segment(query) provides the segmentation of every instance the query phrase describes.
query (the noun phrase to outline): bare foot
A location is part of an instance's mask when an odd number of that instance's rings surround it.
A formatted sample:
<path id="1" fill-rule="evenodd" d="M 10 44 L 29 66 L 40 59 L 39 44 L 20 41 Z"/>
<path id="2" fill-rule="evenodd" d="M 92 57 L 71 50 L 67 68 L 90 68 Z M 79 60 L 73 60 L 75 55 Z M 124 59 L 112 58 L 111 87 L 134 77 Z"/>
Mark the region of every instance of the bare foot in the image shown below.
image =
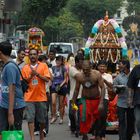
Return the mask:
<path id="1" fill-rule="evenodd" d="M 94 136 L 90 137 L 90 140 L 96 140 L 96 138 L 97 137 Z"/>
<path id="2" fill-rule="evenodd" d="M 88 140 L 88 136 L 85 134 L 84 133 L 82 140 Z"/>
<path id="3" fill-rule="evenodd" d="M 102 137 L 101 140 L 108 140 L 104 137 Z"/>
<path id="4" fill-rule="evenodd" d="M 94 139 L 97 140 L 102 140 L 101 137 L 98 136 Z"/>

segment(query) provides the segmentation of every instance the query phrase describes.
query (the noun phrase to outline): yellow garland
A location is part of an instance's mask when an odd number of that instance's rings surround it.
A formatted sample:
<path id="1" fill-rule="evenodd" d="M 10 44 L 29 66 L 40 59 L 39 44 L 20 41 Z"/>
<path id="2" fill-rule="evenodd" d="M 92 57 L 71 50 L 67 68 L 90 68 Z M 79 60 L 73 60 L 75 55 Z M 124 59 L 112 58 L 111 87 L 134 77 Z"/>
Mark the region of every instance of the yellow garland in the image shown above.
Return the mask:
<path id="1" fill-rule="evenodd" d="M 40 50 L 41 49 L 41 45 L 39 43 L 35 44 L 31 44 L 30 42 L 29 47 L 29 49 L 35 49 Z"/>

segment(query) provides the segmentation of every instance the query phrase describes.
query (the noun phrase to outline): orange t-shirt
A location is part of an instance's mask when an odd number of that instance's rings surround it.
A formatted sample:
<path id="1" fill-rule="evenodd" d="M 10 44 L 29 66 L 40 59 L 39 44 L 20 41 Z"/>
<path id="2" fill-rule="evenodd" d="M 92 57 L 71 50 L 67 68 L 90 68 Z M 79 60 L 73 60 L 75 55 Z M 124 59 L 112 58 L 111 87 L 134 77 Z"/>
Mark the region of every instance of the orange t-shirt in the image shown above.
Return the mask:
<path id="1" fill-rule="evenodd" d="M 46 82 L 38 77 L 36 76 L 34 76 L 29 82 L 29 87 L 27 92 L 25 93 L 24 98 L 26 102 L 32 102 L 32 101 L 34 102 L 47 101 L 46 88 L 45 83 L 46 85 Z M 50 79 L 50 73 L 48 67 L 45 63 L 38 62 L 37 66 L 35 66 L 37 67 L 33 69 L 42 76 L 46 77 Z M 22 69 L 22 74 L 25 79 L 28 79 L 30 77 L 31 73 L 31 68 L 29 64 L 25 65 Z"/>

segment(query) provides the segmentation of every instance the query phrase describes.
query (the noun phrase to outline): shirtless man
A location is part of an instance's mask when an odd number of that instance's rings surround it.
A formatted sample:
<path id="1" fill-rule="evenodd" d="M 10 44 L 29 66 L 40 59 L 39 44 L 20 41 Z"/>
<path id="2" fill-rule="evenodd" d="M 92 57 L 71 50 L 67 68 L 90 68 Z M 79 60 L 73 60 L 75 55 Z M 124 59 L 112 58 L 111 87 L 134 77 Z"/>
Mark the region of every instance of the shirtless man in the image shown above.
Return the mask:
<path id="1" fill-rule="evenodd" d="M 73 102 L 75 103 L 76 100 L 79 92 L 80 86 L 81 85 L 83 86 L 81 102 L 81 104 L 79 108 L 80 110 L 80 131 L 83 136 L 82 140 L 88 140 L 88 136 L 87 135 L 90 130 L 91 127 L 94 121 L 95 122 L 98 118 L 99 120 L 99 111 L 100 113 L 103 109 L 103 102 L 105 91 L 104 83 L 101 75 L 98 71 L 94 70 L 91 69 L 90 63 L 88 60 L 84 60 L 83 65 L 83 72 L 77 74 L 76 77 L 76 85 L 75 92 L 73 96 Z M 100 140 L 100 138 L 97 139 Z"/>

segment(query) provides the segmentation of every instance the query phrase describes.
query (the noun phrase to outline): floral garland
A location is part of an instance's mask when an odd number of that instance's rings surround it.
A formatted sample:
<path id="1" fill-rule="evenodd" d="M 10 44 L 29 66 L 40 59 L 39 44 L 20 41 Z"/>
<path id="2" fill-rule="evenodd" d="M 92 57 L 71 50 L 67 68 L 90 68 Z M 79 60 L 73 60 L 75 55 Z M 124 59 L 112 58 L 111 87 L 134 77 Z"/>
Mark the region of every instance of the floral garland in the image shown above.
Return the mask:
<path id="1" fill-rule="evenodd" d="M 94 39 L 92 43 L 92 45 L 95 43 L 99 35 L 100 34 L 97 34 Z"/>
<path id="2" fill-rule="evenodd" d="M 44 31 L 43 33 L 42 29 L 35 27 L 31 28 L 28 30 L 28 32 L 29 34 L 34 36 L 35 35 L 39 35 L 40 37 L 40 35 L 44 36 Z"/>
<path id="3" fill-rule="evenodd" d="M 108 62 L 109 58 L 111 52 L 111 49 L 109 49 L 107 59 L 106 59 Z"/>
<path id="4" fill-rule="evenodd" d="M 119 60 L 117 59 L 120 59 L 120 52 L 117 48 L 117 54 L 115 60 L 113 58 L 111 51 L 111 49 L 109 49 L 108 54 L 106 61 L 110 60 L 109 59 L 109 55 L 111 57 L 111 61 L 114 63 L 115 63 Z"/>
<path id="5" fill-rule="evenodd" d="M 104 27 L 108 25 L 109 23 L 109 22 L 108 20 L 106 24 L 106 21 L 103 20 L 103 25 Z"/>
<path id="6" fill-rule="evenodd" d="M 28 44 L 29 49 L 35 49 L 40 50 L 41 48 L 40 44 L 39 43 L 35 44 L 30 43 L 29 46 Z"/>
<path id="7" fill-rule="evenodd" d="M 116 45 L 119 46 L 120 45 L 118 41 L 118 35 L 117 37 L 117 41 L 116 39 L 114 35 L 114 34 L 111 33 L 112 36 L 114 40 Z"/>
<path id="8" fill-rule="evenodd" d="M 90 52 L 90 61 L 94 63 L 95 62 L 94 59 L 93 54 L 94 50 L 93 48 Z"/>
<path id="9" fill-rule="evenodd" d="M 96 49 L 95 62 L 97 62 L 97 58 L 99 58 L 99 60 L 101 60 L 100 53 L 98 49 Z"/>
<path id="10" fill-rule="evenodd" d="M 90 52 L 90 61 L 94 62 L 93 63 L 97 62 L 98 58 L 97 60 L 98 57 L 100 61 L 101 59 L 100 53 L 98 49 L 96 49 L 95 53 L 95 60 L 93 56 L 94 56 L 93 54 L 94 50 L 93 48 Z M 120 51 L 121 50 L 117 49 L 117 54 L 115 60 L 114 59 L 111 52 L 111 49 L 109 49 L 108 54 L 106 61 L 110 60 L 109 59 L 110 56 L 112 62 L 115 63 L 119 60 L 117 59 L 120 59 L 121 55 L 120 57 Z"/>
<path id="11" fill-rule="evenodd" d="M 102 33 L 100 33 L 101 45 L 102 43 L 103 47 L 107 44 L 109 39 L 110 33 L 107 35 L 107 38 L 105 42 L 103 40 Z"/>
<path id="12" fill-rule="evenodd" d="M 127 56 L 127 46 L 125 42 L 125 40 L 122 34 L 122 31 L 117 22 L 113 19 L 109 19 L 107 23 L 106 24 L 105 23 L 104 20 L 98 20 L 94 25 L 92 29 L 92 30 L 91 34 L 86 43 L 85 47 L 89 47 L 93 44 L 94 44 L 97 38 L 96 38 L 98 34 L 99 28 L 102 24 L 104 24 L 107 25 L 106 26 L 110 23 L 113 27 L 115 31 L 117 38 L 117 42 L 115 39 L 115 43 L 118 44 L 118 42 L 121 46 L 122 50 L 122 56 Z"/>

